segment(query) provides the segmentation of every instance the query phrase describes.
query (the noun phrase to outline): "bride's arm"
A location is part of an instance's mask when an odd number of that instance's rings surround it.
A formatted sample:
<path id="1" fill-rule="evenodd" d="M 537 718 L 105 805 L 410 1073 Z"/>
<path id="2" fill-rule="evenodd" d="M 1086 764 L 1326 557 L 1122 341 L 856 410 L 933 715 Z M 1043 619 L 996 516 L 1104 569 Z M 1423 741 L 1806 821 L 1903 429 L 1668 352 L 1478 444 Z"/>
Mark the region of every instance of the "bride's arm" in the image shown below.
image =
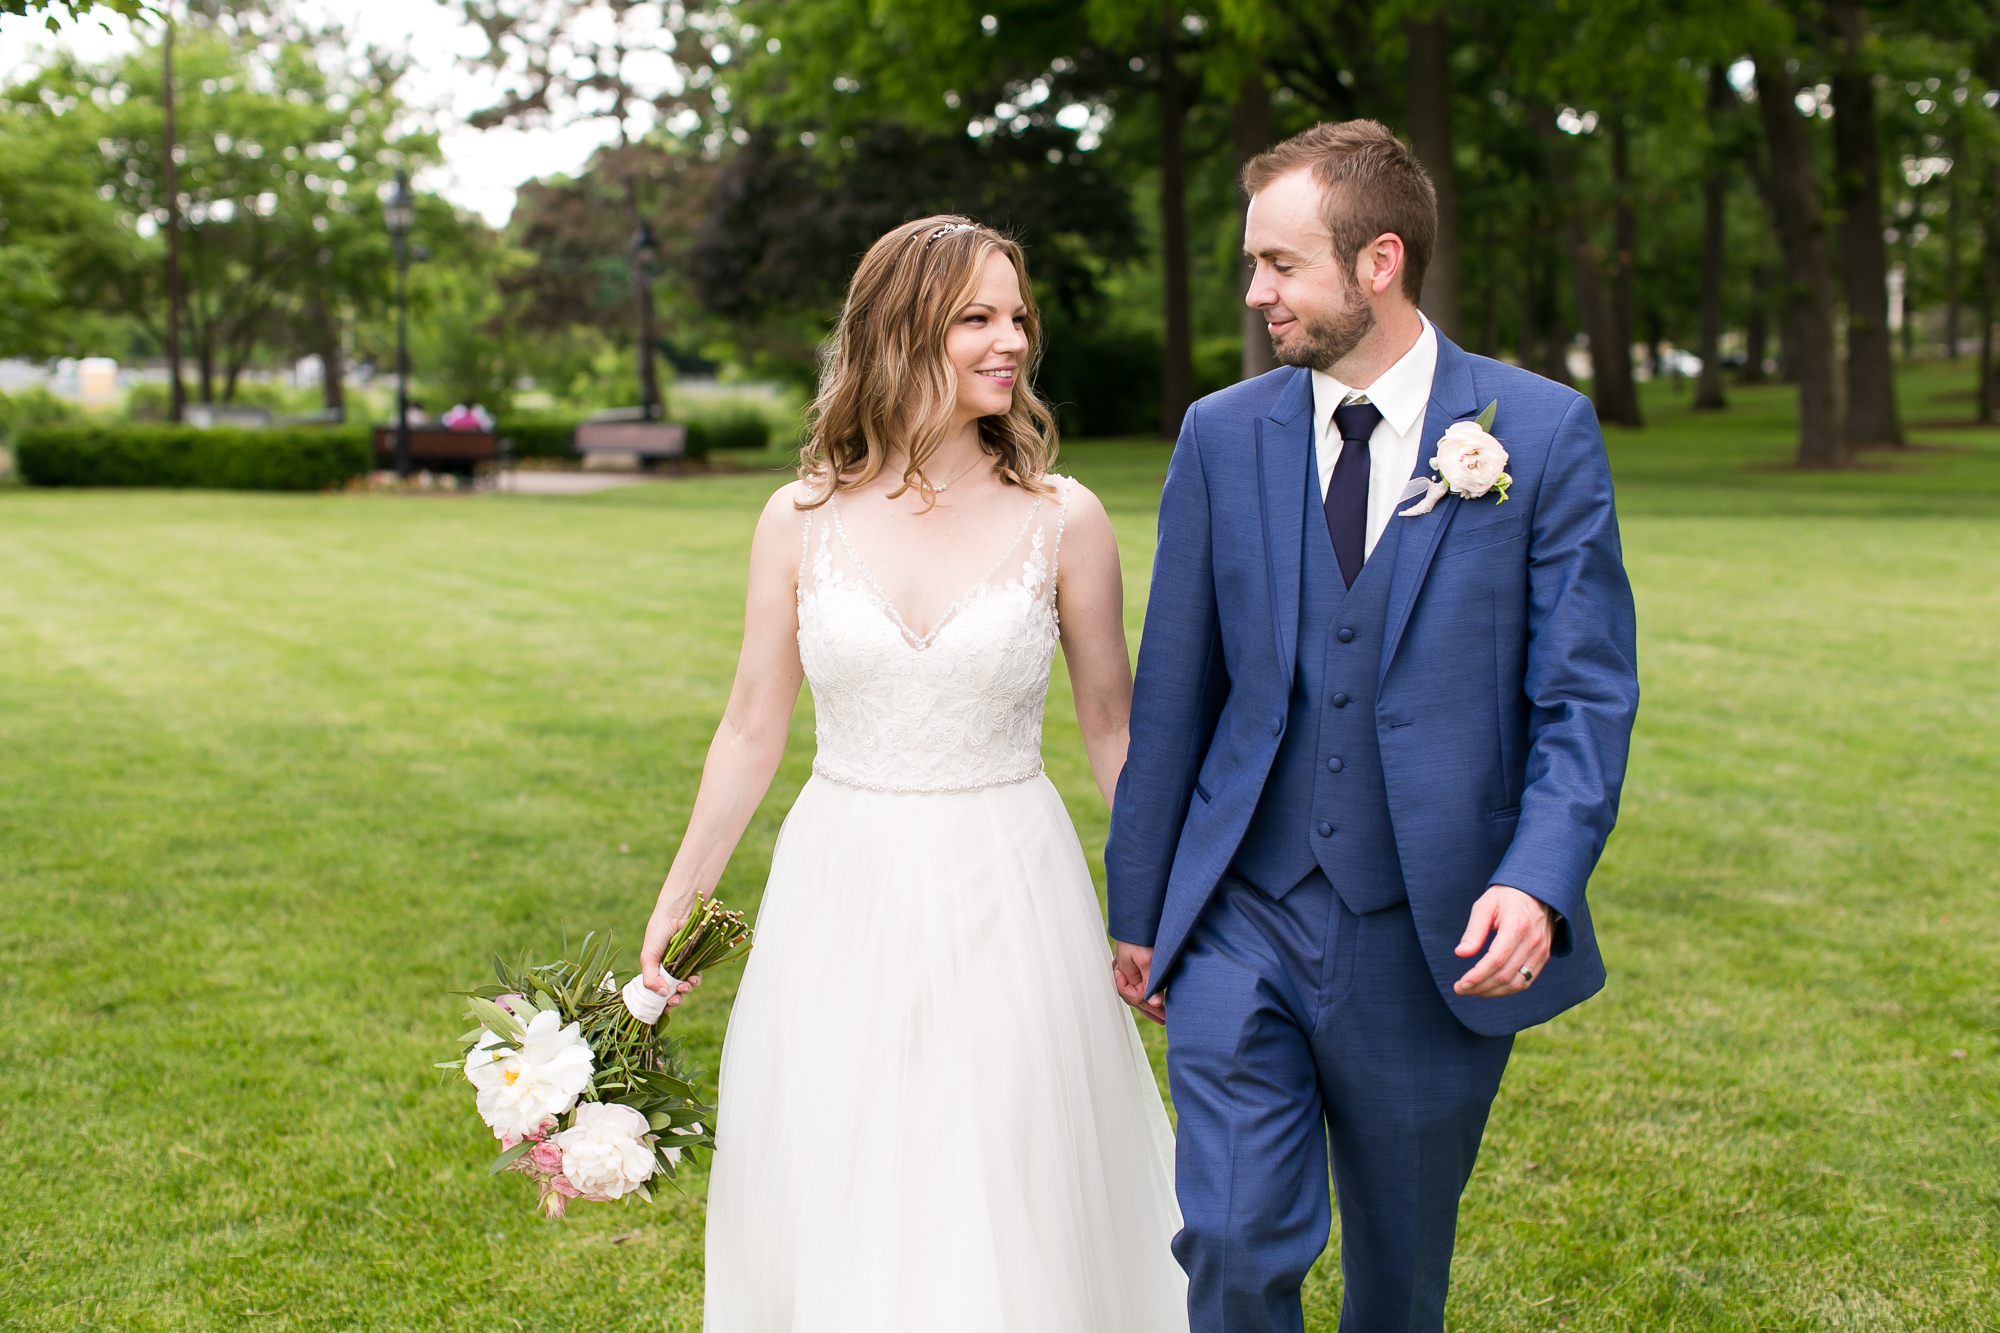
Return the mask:
<path id="1" fill-rule="evenodd" d="M 780 765 L 803 676 L 797 641 L 796 583 L 805 517 L 794 508 L 799 482 L 777 491 L 765 507 L 753 538 L 743 640 L 733 686 L 721 721 L 707 753 L 696 798 L 687 827 L 648 924 L 641 953 L 643 983 L 675 1004 L 692 986 L 688 979 L 670 989 L 659 966 L 668 940 L 700 895 L 711 892 Z"/>
<path id="2" fill-rule="evenodd" d="M 1093 775 L 1108 808 L 1112 801 L 1128 745 L 1133 676 L 1124 632 L 1122 578 L 1115 535 L 1103 505 L 1086 488 L 1072 482 L 1058 561 L 1058 601 L 1062 644 L 1073 690 L 1076 712 Z"/>

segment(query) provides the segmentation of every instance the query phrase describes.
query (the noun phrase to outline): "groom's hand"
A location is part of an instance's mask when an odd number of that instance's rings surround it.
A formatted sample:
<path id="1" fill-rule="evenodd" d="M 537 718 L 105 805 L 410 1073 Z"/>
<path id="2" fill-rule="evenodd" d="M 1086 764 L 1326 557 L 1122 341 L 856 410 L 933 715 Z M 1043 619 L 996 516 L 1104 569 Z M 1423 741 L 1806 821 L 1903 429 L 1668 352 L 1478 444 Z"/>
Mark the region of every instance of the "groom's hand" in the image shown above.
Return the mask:
<path id="1" fill-rule="evenodd" d="M 1502 997 L 1524 991 L 1549 962 L 1553 936 L 1553 911 L 1535 897 L 1513 887 L 1493 885 L 1474 903 L 1466 930 L 1454 952 L 1461 957 L 1472 957 L 1491 936 L 1491 943 L 1482 958 L 1454 985 L 1456 994 L 1485 997 Z"/>
<path id="2" fill-rule="evenodd" d="M 1114 940 L 1114 983 L 1121 998 L 1135 1010 L 1156 1022 L 1164 1025 L 1164 994 L 1149 995 L 1148 991 L 1153 955 L 1151 947 L 1137 946 Z"/>

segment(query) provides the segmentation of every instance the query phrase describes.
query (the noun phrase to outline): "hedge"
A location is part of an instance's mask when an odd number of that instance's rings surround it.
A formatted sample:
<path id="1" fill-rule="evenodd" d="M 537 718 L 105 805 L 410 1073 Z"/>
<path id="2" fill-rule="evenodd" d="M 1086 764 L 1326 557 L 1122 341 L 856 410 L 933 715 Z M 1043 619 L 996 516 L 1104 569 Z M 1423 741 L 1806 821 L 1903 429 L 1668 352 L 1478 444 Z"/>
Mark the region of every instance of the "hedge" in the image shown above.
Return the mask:
<path id="1" fill-rule="evenodd" d="M 372 467 L 368 437 L 355 431 L 318 428 L 238 430 L 120 423 L 37 426 L 20 432 L 14 444 L 16 468 L 25 482 L 43 486 L 107 486 L 309 491 L 339 486 Z"/>
<path id="2" fill-rule="evenodd" d="M 687 453 L 693 457 L 703 457 L 712 449 L 767 449 L 771 430 L 766 418 L 753 408 L 718 411 L 709 415 L 670 416 L 669 420 L 683 420 L 687 426 Z M 565 417 L 516 416 L 503 419 L 496 432 L 508 442 L 513 458 L 557 458 L 574 456 L 573 437 L 580 418 Z"/>

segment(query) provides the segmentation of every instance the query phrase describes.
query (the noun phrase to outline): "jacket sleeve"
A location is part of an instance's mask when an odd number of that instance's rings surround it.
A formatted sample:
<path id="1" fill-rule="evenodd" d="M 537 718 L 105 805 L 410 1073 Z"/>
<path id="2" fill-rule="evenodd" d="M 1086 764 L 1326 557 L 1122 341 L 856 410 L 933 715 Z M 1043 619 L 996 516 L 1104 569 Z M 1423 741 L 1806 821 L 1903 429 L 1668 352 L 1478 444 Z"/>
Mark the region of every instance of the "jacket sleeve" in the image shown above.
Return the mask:
<path id="1" fill-rule="evenodd" d="M 1573 921 L 1582 915 L 1586 885 L 1615 822 L 1638 701 L 1635 608 L 1624 567 L 1605 446 L 1589 401 L 1578 398 L 1558 427 L 1535 502 L 1528 556 L 1528 642 L 1524 686 L 1529 702 L 1527 763 L 1516 835 L 1491 882 L 1521 888 Z"/>
<path id="2" fill-rule="evenodd" d="M 1209 495 L 1196 436 L 1199 406 L 1187 413 L 1170 465 L 1160 505 L 1155 559 L 1136 673 L 1127 759 L 1118 781 L 1105 856 L 1110 935 L 1119 941 L 1150 947 L 1155 940 L 1181 831 L 1227 689 L 1215 592 Z"/>

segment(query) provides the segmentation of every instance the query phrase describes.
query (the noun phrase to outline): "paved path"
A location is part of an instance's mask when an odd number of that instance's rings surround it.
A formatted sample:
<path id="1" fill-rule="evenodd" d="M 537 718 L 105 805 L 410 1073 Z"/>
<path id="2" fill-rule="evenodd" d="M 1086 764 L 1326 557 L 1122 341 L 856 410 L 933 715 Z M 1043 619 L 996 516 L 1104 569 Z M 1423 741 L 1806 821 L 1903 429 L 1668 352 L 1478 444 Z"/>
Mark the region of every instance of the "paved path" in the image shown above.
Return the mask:
<path id="1" fill-rule="evenodd" d="M 498 473 L 496 489 L 500 493 L 551 496 L 563 496 L 589 494 L 615 488 L 646 484 L 661 479 L 630 473 L 536 470 L 513 470 Z"/>

